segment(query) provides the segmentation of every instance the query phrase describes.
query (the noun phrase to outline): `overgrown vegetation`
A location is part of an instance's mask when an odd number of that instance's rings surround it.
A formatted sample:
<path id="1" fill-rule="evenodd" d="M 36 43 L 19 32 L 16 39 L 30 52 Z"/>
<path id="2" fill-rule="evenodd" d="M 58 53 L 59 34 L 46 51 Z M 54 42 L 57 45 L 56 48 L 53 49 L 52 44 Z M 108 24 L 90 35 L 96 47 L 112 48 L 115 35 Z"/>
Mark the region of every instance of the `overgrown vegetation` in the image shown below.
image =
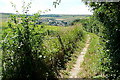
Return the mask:
<path id="1" fill-rule="evenodd" d="M 116 3 L 101 3 L 91 2 L 86 4 L 90 5 L 94 11 L 94 17 L 87 18 L 85 19 L 76 20 L 71 24 L 74 26 L 68 27 L 60 27 L 54 26 L 40 25 L 36 24 L 38 20 L 39 14 L 35 14 L 29 17 L 27 13 L 28 11 L 31 3 L 30 3 L 26 6 L 23 5 L 23 14 L 19 14 L 11 15 L 10 19 L 7 23 L 3 28 L 2 43 L 3 54 L 2 55 L 2 79 L 5 80 L 39 80 L 42 78 L 48 79 L 51 78 L 57 78 L 59 75 L 59 71 L 61 70 L 65 70 L 67 66 L 69 71 L 71 67 L 74 62 L 75 56 L 78 54 L 75 54 L 78 48 L 78 44 L 77 43 L 82 41 L 86 34 L 84 30 L 91 33 L 95 33 L 94 34 L 90 34 L 92 39 L 87 53 L 85 56 L 85 60 L 82 65 L 83 69 L 82 68 L 82 73 L 78 74 L 81 78 L 102 78 L 104 77 L 110 79 L 119 79 L 120 77 L 120 46 L 119 48 L 120 32 L 120 12 L 119 5 L 120 7 L 120 2 Z M 60 3 L 61 0 L 57 0 L 57 2 L 53 2 L 55 6 Z M 74 59 L 70 63 L 70 65 L 68 62 L 72 59 Z M 69 75 L 68 72 L 62 74 Z M 2 34 L 1 30 L 0 35 Z M 66 65 L 68 63 L 69 65 L 70 66 Z"/>
<path id="2" fill-rule="evenodd" d="M 83 29 L 88 32 L 96 34 L 98 37 L 99 35 L 99 41 L 97 43 L 98 43 L 97 46 L 97 47 L 92 46 L 88 47 L 93 50 L 92 53 L 94 54 L 88 54 L 92 52 L 89 49 L 87 55 L 85 57 L 86 60 L 84 62 L 82 66 L 83 70 L 79 75 L 79 77 L 90 78 L 107 78 L 109 77 L 105 76 L 107 71 L 111 70 L 110 69 L 108 66 L 111 62 L 112 60 L 108 57 L 110 57 L 110 54 L 107 52 L 111 51 L 106 47 L 109 45 L 105 45 L 110 41 L 105 37 L 107 37 L 106 33 L 106 31 L 108 35 L 109 34 L 109 32 L 103 23 L 99 21 L 96 17 L 96 16 L 93 15 L 92 17 L 86 19 L 82 19 L 76 20 L 73 22 L 73 26 L 75 24 L 80 24 L 80 22 L 83 26 Z M 97 39 L 95 39 L 93 43 L 95 46 L 96 44 L 96 43 L 95 43 Z M 100 66 L 100 68 L 98 67 L 95 66 Z M 96 35 L 92 36 L 92 37 L 96 37 L 94 36 Z M 109 73 L 106 74 L 109 75 Z M 88 60 L 89 59 L 91 60 Z"/>
<path id="3" fill-rule="evenodd" d="M 55 78 L 55 75 L 59 75 L 57 74 L 57 70 L 58 70 L 65 67 L 64 63 L 65 64 L 66 63 L 76 47 L 77 44 L 75 43 L 79 40 L 82 40 L 82 37 L 85 35 L 80 27 L 82 27 L 77 25 L 72 27 L 67 28 L 64 30 L 62 29 L 58 31 L 60 32 L 54 32 L 53 30 L 52 34 L 50 31 L 48 35 L 48 30 L 44 31 L 44 28 L 32 25 L 33 24 L 29 24 L 29 26 L 25 25 L 9 23 L 9 25 L 8 29 L 5 30 L 3 45 L 3 79 L 31 79 L 39 76 L 41 78 L 46 77 L 50 78 L 49 77 Z M 28 76 L 30 77 L 27 77 Z"/>
<path id="4" fill-rule="evenodd" d="M 105 74 L 104 70 L 106 70 L 109 68 L 106 68 L 103 64 L 111 62 L 108 59 L 108 57 L 106 58 L 104 57 L 109 55 L 106 54 L 107 51 L 103 50 L 106 48 L 105 43 L 106 43 L 104 37 L 103 38 L 106 29 L 105 28 L 103 24 L 99 21 L 97 19 L 95 16 L 90 17 L 85 19 L 78 19 L 74 21 L 73 21 L 72 25 L 78 24 L 82 24 L 84 30 L 88 32 L 91 32 L 89 33 L 92 39 L 91 38 L 91 42 L 89 48 L 89 49 L 85 56 L 85 59 L 81 67 L 82 67 L 82 69 L 78 75 L 81 78 L 97 78 L 97 79 L 101 78 L 105 78 Z"/>
<path id="5" fill-rule="evenodd" d="M 26 11 L 27 11 L 29 6 L 27 7 L 23 7 L 25 10 L 24 14 L 11 15 L 10 19 L 7 23 L 7 27 L 5 26 L 3 37 L 2 44 L 3 53 L 2 58 L 2 79 L 5 80 L 31 80 L 35 79 L 36 80 L 40 80 L 40 78 L 47 78 L 45 79 L 52 78 L 57 78 L 55 77 L 59 76 L 58 71 L 61 69 L 65 69 L 65 64 L 70 58 L 71 54 L 73 54 L 74 50 L 76 47 L 76 42 L 80 40 L 84 37 L 84 33 L 81 25 L 78 25 L 72 26 L 68 28 L 57 28 L 57 26 L 55 31 L 55 25 L 53 30 L 51 26 L 51 28 L 48 28 L 48 26 L 42 25 L 37 25 L 35 24 L 38 19 L 39 14 L 35 14 L 32 16 L 28 16 Z"/>
<path id="6" fill-rule="evenodd" d="M 99 42 L 99 37 L 92 33 L 89 33 L 89 34 L 91 37 L 91 39 L 89 47 L 84 59 L 84 63 L 83 61 L 81 68 L 82 66 L 82 68 L 79 74 L 77 75 L 81 78 L 95 78 L 100 79 L 98 78 L 103 78 L 102 70 L 101 59 L 103 57 L 101 53 L 100 54 L 100 50 L 102 50 L 101 46 Z"/>
<path id="7" fill-rule="evenodd" d="M 86 20 L 87 19 L 83 20 L 79 20 L 78 22 L 82 22 L 84 26 L 84 30 L 97 34 L 100 38 L 100 45 L 102 45 L 100 51 L 98 52 L 102 54 L 101 61 L 102 71 L 104 74 L 103 78 L 104 77 L 108 79 L 118 79 L 120 78 L 119 74 L 120 76 L 120 70 L 119 72 L 120 68 L 119 58 L 120 60 L 119 55 L 120 57 L 119 52 L 120 52 L 119 49 L 119 36 L 118 34 L 120 33 L 119 29 L 120 25 L 119 26 L 120 20 L 119 21 L 120 17 L 119 15 L 120 13 L 119 9 L 120 3 L 120 2 L 112 3 L 114 2 L 93 2 L 87 3 L 86 1 L 86 4 L 90 6 L 94 12 L 94 18 L 93 18 Z"/>
<path id="8" fill-rule="evenodd" d="M 64 65 L 66 65 L 66 69 L 62 70 L 60 70 L 61 77 L 64 78 L 69 78 L 70 74 L 70 70 L 73 68 L 75 63 L 76 63 L 76 58 L 78 58 L 78 54 L 79 56 L 82 50 L 85 45 L 85 43 L 87 39 L 88 35 L 87 32 L 84 31 L 84 34 L 86 35 L 84 35 L 82 40 L 77 41 L 76 44 L 77 44 L 75 49 L 73 53 L 66 64 Z"/>
<path id="9" fill-rule="evenodd" d="M 97 20 L 95 16 L 93 16 L 89 17 L 84 19 L 85 18 L 81 19 L 77 19 L 72 22 L 71 25 L 80 24 L 84 25 L 83 26 L 83 30 L 84 30 L 88 32 L 93 33 L 99 36 L 100 36 L 104 33 L 101 33 L 104 31 L 104 27 L 102 23 L 101 22 Z"/>
<path id="10" fill-rule="evenodd" d="M 120 79 L 120 54 L 119 55 L 120 51 L 119 42 L 120 38 L 119 33 L 120 35 L 120 14 L 119 16 L 120 12 L 120 2 L 113 3 L 113 2 L 100 3 L 100 2 L 98 3 L 92 2 L 87 4 L 91 7 L 92 7 L 93 11 L 94 9 L 94 14 L 98 20 L 104 24 L 105 29 L 103 37 L 105 39 L 102 41 L 106 42 L 105 46 L 106 46 L 104 49 L 106 53 L 105 52 L 104 59 L 105 59 L 109 60 L 105 63 L 103 63 L 103 66 L 107 68 L 104 68 L 104 71 L 107 78 L 112 79 Z"/>

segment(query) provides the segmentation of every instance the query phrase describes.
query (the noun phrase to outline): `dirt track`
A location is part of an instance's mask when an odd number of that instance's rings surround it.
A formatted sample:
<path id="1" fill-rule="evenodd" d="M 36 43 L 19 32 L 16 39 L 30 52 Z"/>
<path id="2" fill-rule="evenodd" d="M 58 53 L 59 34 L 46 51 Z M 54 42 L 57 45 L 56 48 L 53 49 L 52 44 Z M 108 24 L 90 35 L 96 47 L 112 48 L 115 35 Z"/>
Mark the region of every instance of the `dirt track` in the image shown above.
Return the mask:
<path id="1" fill-rule="evenodd" d="M 80 54 L 77 59 L 76 63 L 75 63 L 73 68 L 71 69 L 69 78 L 78 78 L 77 75 L 80 71 L 82 69 L 80 67 L 82 62 L 84 61 L 84 57 L 88 49 L 90 42 L 90 36 L 88 34 L 88 38 L 85 44 L 85 46 Z"/>

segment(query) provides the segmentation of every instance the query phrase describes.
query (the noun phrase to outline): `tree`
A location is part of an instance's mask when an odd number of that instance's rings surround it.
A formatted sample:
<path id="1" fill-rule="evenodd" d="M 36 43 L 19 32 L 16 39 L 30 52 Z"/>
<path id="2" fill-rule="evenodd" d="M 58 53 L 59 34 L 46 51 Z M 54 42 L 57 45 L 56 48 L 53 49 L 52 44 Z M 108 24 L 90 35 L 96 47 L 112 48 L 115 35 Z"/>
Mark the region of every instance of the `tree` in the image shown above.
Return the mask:
<path id="1" fill-rule="evenodd" d="M 107 51 L 107 55 L 109 55 L 105 57 L 109 57 L 108 59 L 110 62 L 103 64 L 109 69 L 104 71 L 107 73 L 105 73 L 108 78 L 111 79 L 119 79 L 120 77 L 120 46 L 119 48 L 120 44 L 120 34 L 119 36 L 120 32 L 120 9 L 119 5 L 120 7 L 120 2 L 92 2 L 88 3 L 88 1 L 86 4 L 91 7 L 94 12 L 94 16 L 101 22 L 103 23 L 106 29 L 105 34 L 104 32 L 104 36 L 106 40 L 106 48 L 105 50 Z"/>
<path id="2" fill-rule="evenodd" d="M 43 27 L 39 27 L 36 23 L 40 14 L 38 13 L 31 16 L 30 16 L 27 14 L 29 10 L 31 2 L 30 4 L 29 2 L 27 6 L 23 6 L 23 14 L 17 14 L 11 15 L 10 19 L 7 24 L 8 24 L 7 29 L 4 30 L 2 46 L 3 51 L 2 60 L 2 80 L 34 80 L 39 80 L 45 78 L 51 77 L 54 78 L 53 74 L 54 74 L 49 66 L 45 64 L 44 58 L 43 53 L 42 55 L 44 49 L 43 48 L 43 40 L 45 35 L 41 28 L 45 28 Z M 15 5 L 13 4 L 11 5 L 15 7 Z M 18 12 L 17 10 L 16 12 Z"/>

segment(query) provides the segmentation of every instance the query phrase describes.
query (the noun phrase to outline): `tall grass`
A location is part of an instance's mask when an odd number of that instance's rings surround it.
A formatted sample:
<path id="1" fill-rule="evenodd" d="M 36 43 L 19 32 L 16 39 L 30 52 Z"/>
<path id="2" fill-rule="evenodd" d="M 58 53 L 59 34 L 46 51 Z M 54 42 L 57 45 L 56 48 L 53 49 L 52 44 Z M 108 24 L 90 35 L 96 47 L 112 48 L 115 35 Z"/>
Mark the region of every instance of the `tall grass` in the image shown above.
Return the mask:
<path id="1" fill-rule="evenodd" d="M 50 37 L 50 34 L 44 41 L 44 48 L 46 49 L 44 54 L 45 54 L 49 62 L 49 65 L 51 61 L 51 66 L 52 66 L 57 69 L 65 69 L 65 64 L 69 59 L 73 53 L 75 48 L 76 48 L 77 43 L 76 45 L 76 43 L 77 41 L 82 39 L 84 35 L 83 31 L 80 25 L 79 26 L 77 25 L 78 26 L 73 26 L 68 28 L 59 30 L 54 36 Z"/>

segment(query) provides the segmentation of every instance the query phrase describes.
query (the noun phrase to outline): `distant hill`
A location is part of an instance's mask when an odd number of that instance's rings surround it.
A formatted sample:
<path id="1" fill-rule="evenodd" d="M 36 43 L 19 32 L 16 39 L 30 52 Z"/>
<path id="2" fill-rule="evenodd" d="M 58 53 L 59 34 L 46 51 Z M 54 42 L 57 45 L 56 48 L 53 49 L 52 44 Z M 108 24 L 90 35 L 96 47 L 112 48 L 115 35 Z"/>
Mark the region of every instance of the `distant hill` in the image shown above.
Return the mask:
<path id="1" fill-rule="evenodd" d="M 7 18 L 13 13 L 0 13 L 0 18 Z"/>
<path id="2" fill-rule="evenodd" d="M 44 15 L 40 15 L 40 17 L 61 17 L 61 15 L 55 14 L 48 14 Z"/>
<path id="3" fill-rule="evenodd" d="M 92 15 L 78 15 L 70 14 L 72 15 L 68 14 L 69 15 L 65 14 L 48 14 L 44 15 L 40 15 L 40 17 L 69 17 L 73 16 L 77 17 L 75 16 L 88 17 Z M 0 13 L 0 18 L 7 18 L 12 14 L 14 13 Z"/>
<path id="4" fill-rule="evenodd" d="M 44 14 L 46 15 L 42 15 L 38 16 L 42 19 L 40 21 L 38 18 L 38 22 L 35 24 L 42 24 L 42 23 L 50 25 L 59 26 L 67 26 L 71 24 L 74 20 L 82 19 L 90 17 L 92 15 L 81 15 L 67 14 L 69 15 L 65 14 Z M 7 21 L 8 17 L 14 13 L 0 13 L 0 20 L 5 21 Z M 33 15 L 29 15 L 27 16 L 31 16 Z"/>

